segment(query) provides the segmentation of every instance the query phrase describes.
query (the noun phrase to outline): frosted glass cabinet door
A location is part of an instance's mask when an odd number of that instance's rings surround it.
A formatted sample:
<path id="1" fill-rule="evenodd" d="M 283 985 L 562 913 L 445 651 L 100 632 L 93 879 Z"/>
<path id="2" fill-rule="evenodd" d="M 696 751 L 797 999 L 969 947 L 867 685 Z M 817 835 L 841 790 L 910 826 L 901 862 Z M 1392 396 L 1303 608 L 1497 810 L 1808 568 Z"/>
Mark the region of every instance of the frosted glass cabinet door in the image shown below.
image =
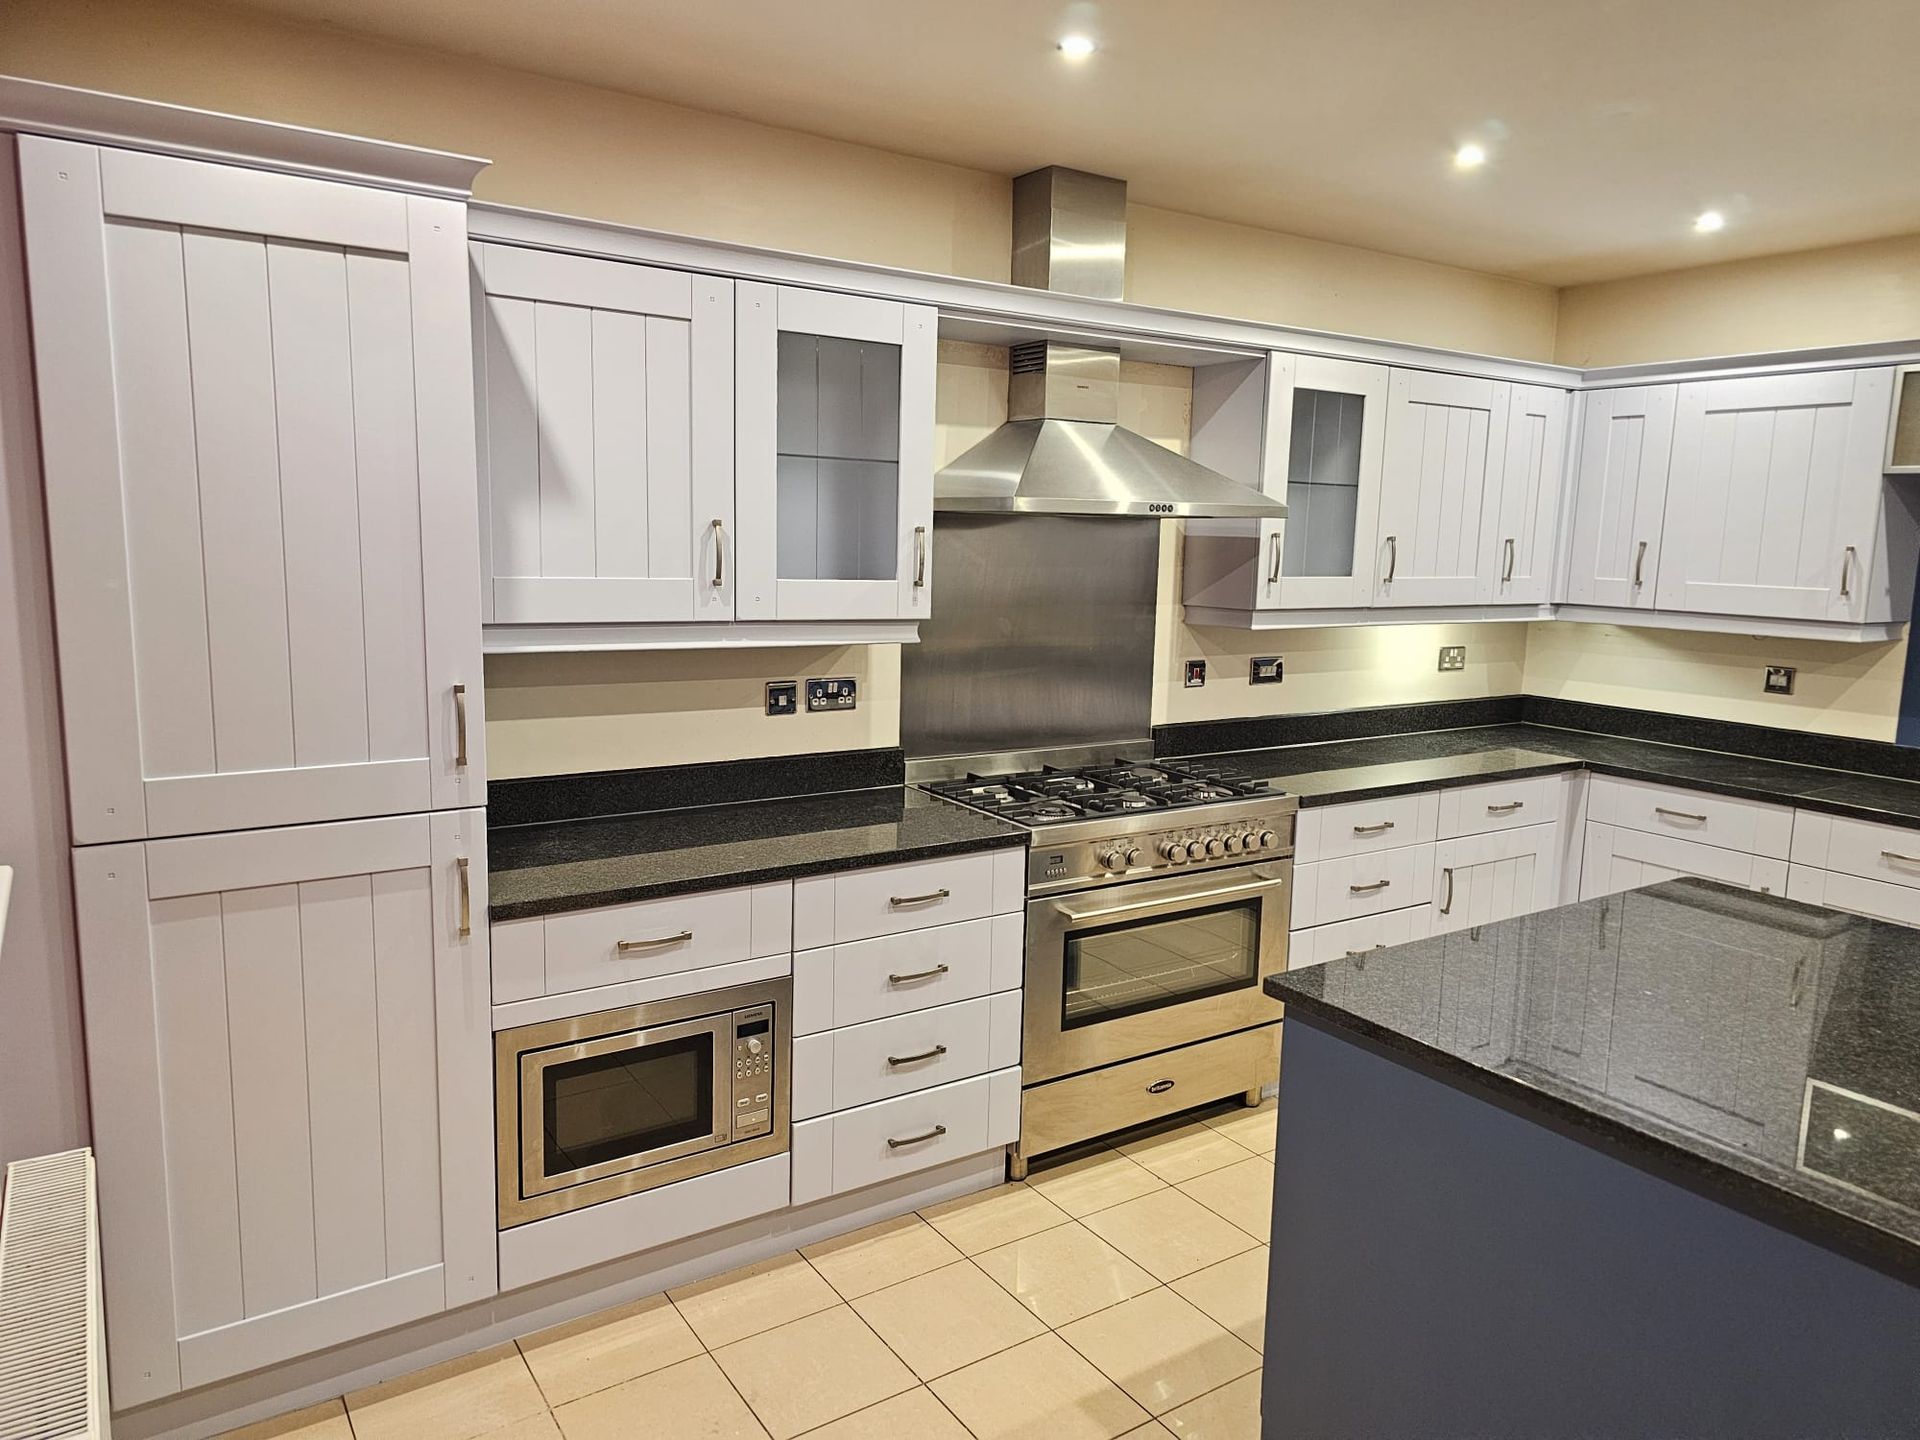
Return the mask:
<path id="1" fill-rule="evenodd" d="M 1375 559 L 1374 603 L 1383 606 L 1428 606 L 1472 604 L 1480 598 L 1483 499 L 1490 491 L 1489 476 L 1498 478 L 1507 427 L 1510 385 L 1480 378 L 1395 369 L 1390 380 L 1386 443 Z"/>
<path id="2" fill-rule="evenodd" d="M 732 615 L 727 538 L 733 522 L 733 282 L 724 279 L 607 260 L 477 242 L 474 246 L 478 387 L 483 413 L 481 466 L 491 621 L 502 624 L 571 624 L 728 620 Z"/>
<path id="3" fill-rule="evenodd" d="M 736 288 L 736 492 L 738 523 L 736 616 L 744 620 L 912 620 L 928 615 L 931 586 L 933 413 L 938 314 L 931 307 L 742 281 Z"/>
<path id="4" fill-rule="evenodd" d="M 1389 371 L 1386 367 L 1319 357 L 1276 354 L 1269 368 L 1268 454 L 1285 459 L 1285 475 L 1268 480 L 1267 493 L 1283 494 L 1289 510 L 1285 521 L 1261 521 L 1260 576 L 1256 608 L 1338 608 L 1366 605 L 1372 582 L 1372 545 L 1378 507 Z"/>
<path id="5" fill-rule="evenodd" d="M 1654 609 L 1663 544 L 1663 527 L 1674 431 L 1676 386 L 1662 385 L 1588 391 L 1581 397 L 1581 425 L 1575 481 L 1566 600 L 1573 604 L 1625 608 Z"/>
<path id="6" fill-rule="evenodd" d="M 1484 503 L 1480 564 L 1482 601 L 1492 604 L 1544 604 L 1549 602 L 1566 445 L 1568 392 L 1558 388 L 1512 385 L 1505 433 L 1498 438 L 1497 484 L 1492 482 Z"/>
<path id="7" fill-rule="evenodd" d="M 485 802 L 471 336 L 464 207 L 447 200 L 36 137 L 21 137 L 19 153 L 74 840 L 87 843 L 474 805 Z"/>

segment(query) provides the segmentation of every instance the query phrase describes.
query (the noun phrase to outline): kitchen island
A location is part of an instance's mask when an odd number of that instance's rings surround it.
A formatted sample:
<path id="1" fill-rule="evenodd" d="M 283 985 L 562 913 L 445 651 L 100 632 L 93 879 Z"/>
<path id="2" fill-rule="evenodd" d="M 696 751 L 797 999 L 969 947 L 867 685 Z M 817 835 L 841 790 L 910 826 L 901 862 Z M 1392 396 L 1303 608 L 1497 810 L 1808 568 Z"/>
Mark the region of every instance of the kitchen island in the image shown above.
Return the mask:
<path id="1" fill-rule="evenodd" d="M 1266 983 L 1288 1006 L 1280 1103 L 1264 1403 L 1269 1435 L 1470 1437 L 1683 1436 L 1887 1436 L 1920 1434 L 1920 931 L 1700 881 L 1679 880 L 1289 972 Z"/>

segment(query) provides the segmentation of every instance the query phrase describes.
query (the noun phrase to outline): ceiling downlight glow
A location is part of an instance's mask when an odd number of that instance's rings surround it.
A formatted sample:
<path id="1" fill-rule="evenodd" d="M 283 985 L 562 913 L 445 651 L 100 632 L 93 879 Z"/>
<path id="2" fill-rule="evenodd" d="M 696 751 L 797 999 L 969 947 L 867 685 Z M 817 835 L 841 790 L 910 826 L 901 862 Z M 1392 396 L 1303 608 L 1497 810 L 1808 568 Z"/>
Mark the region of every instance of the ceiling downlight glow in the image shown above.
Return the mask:
<path id="1" fill-rule="evenodd" d="M 1083 61 L 1093 54 L 1097 47 L 1093 39 L 1083 34 L 1069 34 L 1061 38 L 1057 43 L 1058 51 L 1070 61 Z"/>
<path id="2" fill-rule="evenodd" d="M 1477 143 L 1469 142 L 1458 147 L 1453 156 L 1454 168 L 1461 170 L 1474 170 L 1485 164 L 1488 158 L 1488 153 L 1484 146 Z"/>
<path id="3" fill-rule="evenodd" d="M 1693 222 L 1693 228 L 1696 233 L 1706 234 L 1717 233 L 1725 228 L 1726 218 L 1723 213 L 1717 210 L 1707 210 L 1698 215 Z"/>

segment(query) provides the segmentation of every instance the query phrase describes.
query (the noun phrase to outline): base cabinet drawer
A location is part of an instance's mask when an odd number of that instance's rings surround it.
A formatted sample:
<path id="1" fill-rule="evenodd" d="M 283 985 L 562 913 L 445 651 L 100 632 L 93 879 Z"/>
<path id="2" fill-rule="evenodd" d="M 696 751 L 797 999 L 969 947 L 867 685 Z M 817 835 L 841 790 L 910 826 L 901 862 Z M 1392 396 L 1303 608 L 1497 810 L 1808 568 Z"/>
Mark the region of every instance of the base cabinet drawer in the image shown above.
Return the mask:
<path id="1" fill-rule="evenodd" d="M 1589 822 L 1586 829 L 1581 871 L 1580 899 L 1590 899 L 1684 876 L 1700 877 L 1767 893 L 1786 893 L 1788 866 L 1784 860 L 1716 847 L 1671 836 L 1653 834 Z"/>
<path id="2" fill-rule="evenodd" d="M 1373 950 L 1425 938 L 1431 933 L 1432 904 L 1422 904 L 1402 909 L 1293 932 L 1290 937 L 1289 968 L 1360 956 Z"/>
<path id="3" fill-rule="evenodd" d="M 1364 855 L 1349 856 L 1296 867 L 1291 928 L 1304 928 L 1400 908 L 1429 899 L 1435 846 L 1424 844 Z"/>
<path id="4" fill-rule="evenodd" d="M 1024 909 L 1027 849 L 1021 847 L 806 877 L 794 882 L 793 948 L 804 949 L 912 931 Z"/>
<path id="5" fill-rule="evenodd" d="M 976 1154 L 1019 1138 L 1020 1070 L 1014 1067 L 795 1124 L 791 1136 L 793 1203 L 800 1204 L 857 1189 Z"/>
<path id="6" fill-rule="evenodd" d="M 1920 926 L 1920 889 L 1840 872 L 1793 864 L 1788 869 L 1785 892 L 1791 899 L 1910 926 Z"/>
<path id="7" fill-rule="evenodd" d="M 1691 840 L 1718 847 L 1784 859 L 1788 856 L 1794 825 L 1794 811 L 1788 807 L 1611 776 L 1593 776 L 1588 788 L 1588 821 Z"/>
<path id="8" fill-rule="evenodd" d="M 798 952 L 793 959 L 796 1035 L 866 1022 L 1020 987 L 1024 963 L 1024 914 L 1013 913 Z"/>
<path id="9" fill-rule="evenodd" d="M 1549 823 L 1559 819 L 1564 780 L 1560 774 L 1516 778 L 1443 790 L 1439 797 L 1439 837 L 1448 838 Z"/>
<path id="10" fill-rule="evenodd" d="M 1305 808 L 1299 811 L 1296 832 L 1296 860 L 1302 864 L 1405 847 L 1434 840 L 1441 797 L 1432 791 Z"/>
<path id="11" fill-rule="evenodd" d="M 1011 991 L 835 1030 L 796 1037 L 793 1043 L 792 1117 L 797 1121 L 851 1108 L 1019 1064 L 1022 993 Z"/>
<path id="12" fill-rule="evenodd" d="M 1920 829 L 1823 814 L 1804 810 L 1796 812 L 1790 857 L 1794 867 L 1807 866 L 1847 874 L 1900 887 L 1920 889 Z"/>

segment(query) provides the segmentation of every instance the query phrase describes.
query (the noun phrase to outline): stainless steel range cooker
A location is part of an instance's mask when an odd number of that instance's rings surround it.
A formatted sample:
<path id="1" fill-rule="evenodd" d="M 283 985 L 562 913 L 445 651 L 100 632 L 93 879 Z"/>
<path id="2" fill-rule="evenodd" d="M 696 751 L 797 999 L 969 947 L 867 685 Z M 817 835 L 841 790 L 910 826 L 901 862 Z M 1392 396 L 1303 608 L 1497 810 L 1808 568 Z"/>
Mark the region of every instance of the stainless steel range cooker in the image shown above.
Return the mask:
<path id="1" fill-rule="evenodd" d="M 1264 996 L 1263 978 L 1285 968 L 1297 799 L 1231 769 L 1197 761 L 1151 760 L 1137 746 L 913 762 L 910 776 L 933 793 L 1030 828 L 1021 1141 L 1009 1157 L 1013 1178 L 1022 1178 L 1032 1157 L 1225 1096 L 1242 1095 L 1252 1104 L 1277 1073 L 1279 1005 Z"/>

